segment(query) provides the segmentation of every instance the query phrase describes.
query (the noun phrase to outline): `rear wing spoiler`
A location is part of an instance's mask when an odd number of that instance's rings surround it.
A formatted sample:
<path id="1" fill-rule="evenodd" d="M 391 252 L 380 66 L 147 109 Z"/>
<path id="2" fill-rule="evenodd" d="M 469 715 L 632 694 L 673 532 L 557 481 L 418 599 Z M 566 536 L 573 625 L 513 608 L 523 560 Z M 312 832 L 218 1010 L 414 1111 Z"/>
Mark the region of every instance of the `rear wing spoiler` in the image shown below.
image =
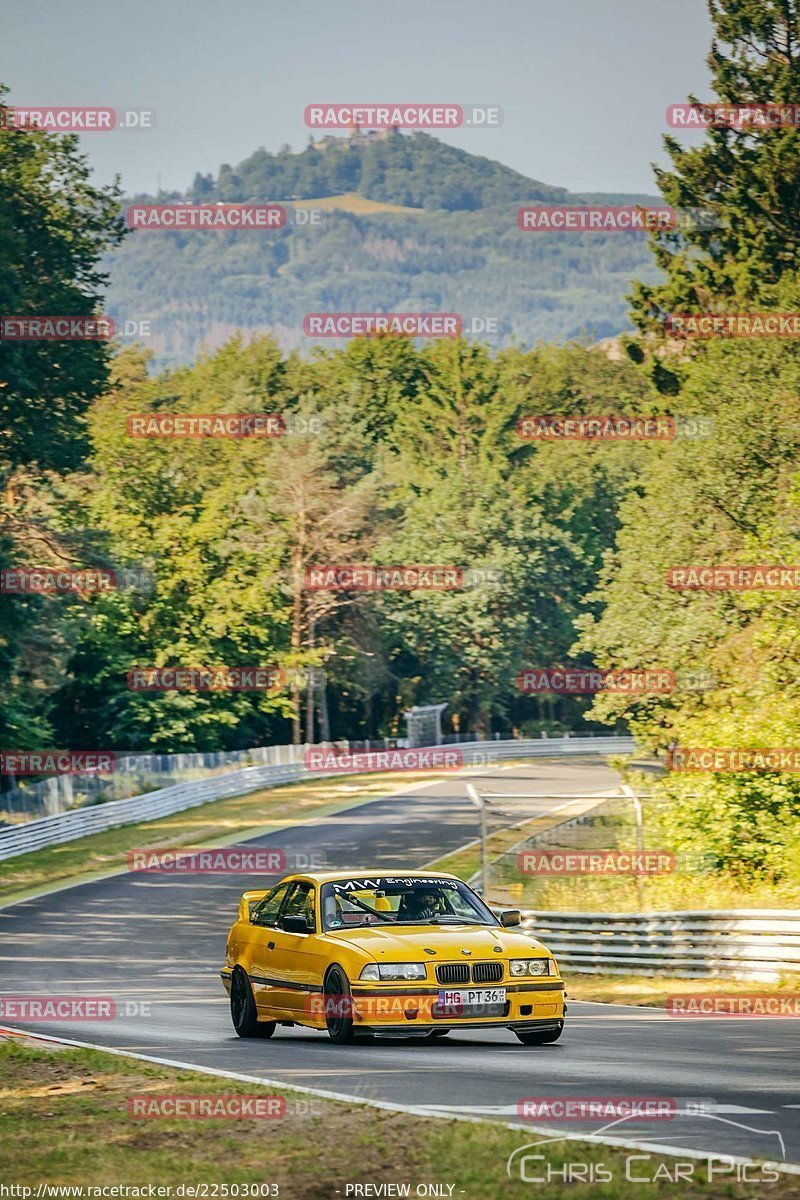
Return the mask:
<path id="1" fill-rule="evenodd" d="M 266 896 L 270 889 L 246 891 L 240 898 L 238 908 L 238 919 L 241 921 L 249 921 L 250 919 L 253 906 Z"/>

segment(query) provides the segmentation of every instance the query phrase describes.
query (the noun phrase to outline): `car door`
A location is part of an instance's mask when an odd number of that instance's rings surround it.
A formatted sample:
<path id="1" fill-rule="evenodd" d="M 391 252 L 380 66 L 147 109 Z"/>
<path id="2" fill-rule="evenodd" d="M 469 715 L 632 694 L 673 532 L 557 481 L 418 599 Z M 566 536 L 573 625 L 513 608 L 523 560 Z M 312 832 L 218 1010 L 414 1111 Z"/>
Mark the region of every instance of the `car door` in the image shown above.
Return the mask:
<path id="1" fill-rule="evenodd" d="M 279 916 L 292 884 L 286 881 L 272 889 L 255 908 L 251 916 L 251 966 L 250 975 L 253 985 L 256 1004 L 259 1011 L 276 1008 L 284 1010 L 289 1007 L 289 991 L 285 985 L 285 975 L 277 940 Z"/>
<path id="2" fill-rule="evenodd" d="M 319 995 L 327 963 L 325 946 L 320 943 L 318 920 L 316 912 L 316 887 L 311 881 L 301 880 L 293 883 L 279 914 L 278 927 L 275 931 L 276 950 L 281 969 L 281 974 L 287 985 L 287 1002 L 293 1010 L 309 1014 L 311 997 Z M 286 916 L 304 917 L 308 924 L 307 932 L 303 933 L 285 930 L 279 926 Z"/>

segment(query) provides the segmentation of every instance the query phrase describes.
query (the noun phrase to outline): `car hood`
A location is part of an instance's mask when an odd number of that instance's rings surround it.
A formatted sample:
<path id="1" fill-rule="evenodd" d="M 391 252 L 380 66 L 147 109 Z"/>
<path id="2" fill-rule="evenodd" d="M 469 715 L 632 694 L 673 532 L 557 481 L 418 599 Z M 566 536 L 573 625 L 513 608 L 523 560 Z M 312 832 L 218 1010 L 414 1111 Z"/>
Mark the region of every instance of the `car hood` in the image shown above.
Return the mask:
<path id="1" fill-rule="evenodd" d="M 402 929 L 373 926 L 331 932 L 324 936 L 337 943 L 343 943 L 372 957 L 378 961 L 390 962 L 419 961 L 440 961 L 464 958 L 493 957 L 497 952 L 495 948 L 499 946 L 505 955 L 520 956 L 546 952 L 546 947 L 531 935 L 513 931 L 500 927 L 476 927 L 466 926 L 446 928 L 434 925 L 417 925 Z M 470 956 L 462 955 L 462 950 L 470 950 Z M 426 950 L 436 952 L 429 955 Z"/>

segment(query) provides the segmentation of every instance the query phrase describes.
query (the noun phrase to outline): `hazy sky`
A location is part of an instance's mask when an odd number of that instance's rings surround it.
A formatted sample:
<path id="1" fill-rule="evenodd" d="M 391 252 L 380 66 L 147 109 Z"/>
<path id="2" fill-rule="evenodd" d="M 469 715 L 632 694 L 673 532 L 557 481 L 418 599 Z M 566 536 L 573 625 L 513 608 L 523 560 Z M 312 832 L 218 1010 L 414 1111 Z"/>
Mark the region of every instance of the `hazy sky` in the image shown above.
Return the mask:
<path id="1" fill-rule="evenodd" d="M 187 187 L 196 170 L 215 172 L 223 161 L 235 164 L 259 146 L 303 148 L 308 136 L 302 113 L 310 102 L 437 101 L 502 105 L 505 120 L 501 128 L 443 131 L 443 140 L 500 161 L 532 177 L 578 191 L 653 191 L 650 162 L 660 160 L 665 108 L 693 91 L 702 99 L 710 96 L 705 58 L 711 35 L 704 0 L 478 0 L 163 0 L 29 0 L 26 5 L 0 0 L 4 79 L 11 87 L 11 100 L 21 105 L 103 105 L 156 110 L 156 130 L 88 133 L 81 138 L 102 183 L 119 171 L 127 192 Z"/>

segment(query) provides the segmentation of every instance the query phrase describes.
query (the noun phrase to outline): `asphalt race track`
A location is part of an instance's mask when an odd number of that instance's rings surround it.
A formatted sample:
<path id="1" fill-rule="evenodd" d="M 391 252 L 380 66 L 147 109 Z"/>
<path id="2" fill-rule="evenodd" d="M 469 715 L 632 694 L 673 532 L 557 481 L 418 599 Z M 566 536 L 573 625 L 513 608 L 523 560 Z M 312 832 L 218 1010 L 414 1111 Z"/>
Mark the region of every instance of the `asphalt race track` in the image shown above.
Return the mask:
<path id="1" fill-rule="evenodd" d="M 700 1153 L 746 1155 L 800 1164 L 800 1058 L 797 1023 L 790 1019 L 672 1018 L 650 1009 L 571 1002 L 563 1039 L 553 1046 L 523 1047 L 511 1033 L 468 1031 L 435 1041 L 386 1039 L 338 1047 L 319 1032 L 279 1027 L 271 1041 L 240 1041 L 233 1032 L 219 975 L 226 935 L 242 890 L 265 885 L 264 876 L 200 875 L 179 877 L 128 873 L 72 887 L 0 910 L 0 990 L 5 995 L 110 995 L 131 1013 L 110 1021 L 25 1025 L 44 1033 L 336 1093 L 436 1111 L 517 1119 L 518 1103 L 526 1097 L 607 1096 L 670 1097 L 677 1101 L 679 1115 L 667 1122 L 617 1124 L 606 1134 L 648 1144 L 690 1148 Z M 373 802 L 250 842 L 302 854 L 321 851 L 332 868 L 416 868 L 478 836 L 477 810 L 467 800 L 463 775 Z M 480 778 L 495 790 L 552 792 L 541 811 L 558 804 L 558 795 L 615 788 L 617 779 L 600 760 L 562 761 L 489 769 Z M 572 1123 L 553 1125 L 553 1132 L 598 1132 L 598 1126 Z M 700 1102 L 714 1107 L 699 1115 L 691 1109 Z M 540 1138 L 521 1131 L 520 1146 Z"/>

